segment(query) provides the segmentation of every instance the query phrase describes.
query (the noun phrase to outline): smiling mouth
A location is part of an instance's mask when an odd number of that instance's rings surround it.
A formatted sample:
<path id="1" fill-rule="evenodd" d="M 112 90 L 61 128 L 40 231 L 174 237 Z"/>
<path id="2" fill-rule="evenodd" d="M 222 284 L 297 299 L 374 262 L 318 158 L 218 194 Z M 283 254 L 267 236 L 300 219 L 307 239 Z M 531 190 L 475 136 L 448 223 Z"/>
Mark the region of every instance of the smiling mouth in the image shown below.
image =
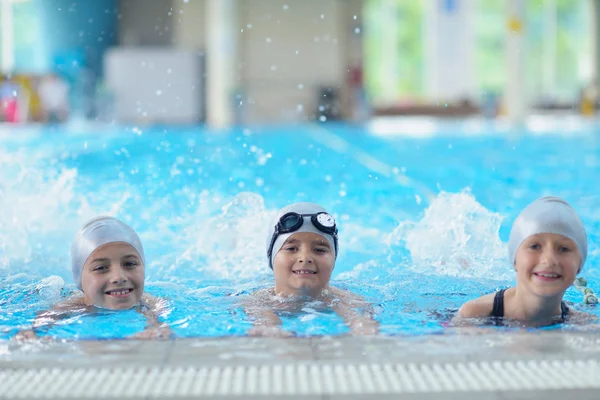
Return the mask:
<path id="1" fill-rule="evenodd" d="M 561 276 L 560 274 L 552 273 L 533 273 L 533 275 L 543 280 L 555 280 L 560 278 Z"/>
<path id="2" fill-rule="evenodd" d="M 126 297 L 131 293 L 133 292 L 133 289 L 129 288 L 127 289 L 118 289 L 107 291 L 104 293 L 107 295 L 117 297 Z"/>
<path id="3" fill-rule="evenodd" d="M 304 270 L 297 270 L 292 272 L 295 274 L 300 275 L 313 275 L 318 273 L 316 271 Z"/>

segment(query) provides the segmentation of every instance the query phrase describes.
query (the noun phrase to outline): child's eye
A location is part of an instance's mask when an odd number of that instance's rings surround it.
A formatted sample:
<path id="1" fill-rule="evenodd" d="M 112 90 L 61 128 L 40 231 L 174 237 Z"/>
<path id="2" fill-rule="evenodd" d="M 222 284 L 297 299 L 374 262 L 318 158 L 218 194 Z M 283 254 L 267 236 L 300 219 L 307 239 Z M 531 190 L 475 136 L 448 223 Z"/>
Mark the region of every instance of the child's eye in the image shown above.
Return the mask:
<path id="1" fill-rule="evenodd" d="M 541 246 L 539 244 L 535 243 L 529 246 L 529 248 L 533 250 L 537 250 L 541 249 Z"/>
<path id="2" fill-rule="evenodd" d="M 138 264 L 137 262 L 133 261 L 128 261 L 124 263 L 124 266 L 128 268 L 135 268 Z"/>
<path id="3" fill-rule="evenodd" d="M 572 249 L 566 246 L 561 246 L 559 250 L 559 251 L 564 253 L 572 251 L 570 250 Z"/>
<path id="4" fill-rule="evenodd" d="M 326 248 L 315 248 L 315 252 L 323 254 L 323 253 L 327 253 L 328 251 L 328 249 Z"/>
<path id="5" fill-rule="evenodd" d="M 108 270 L 108 266 L 106 265 L 98 265 L 93 268 L 93 271 L 102 272 L 104 272 Z"/>
<path id="6" fill-rule="evenodd" d="M 297 249 L 297 247 L 295 246 L 288 246 L 290 247 L 286 247 L 285 250 L 288 251 L 296 251 Z"/>

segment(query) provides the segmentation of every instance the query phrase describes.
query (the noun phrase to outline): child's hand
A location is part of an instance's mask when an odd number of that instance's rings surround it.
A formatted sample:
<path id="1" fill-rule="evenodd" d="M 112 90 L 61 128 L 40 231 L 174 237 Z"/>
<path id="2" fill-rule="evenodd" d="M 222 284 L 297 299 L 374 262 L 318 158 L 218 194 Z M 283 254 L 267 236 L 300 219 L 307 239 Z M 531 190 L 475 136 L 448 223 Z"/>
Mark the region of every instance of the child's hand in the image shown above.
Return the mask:
<path id="1" fill-rule="evenodd" d="M 375 320 L 365 317 L 358 318 L 354 318 L 349 324 L 350 330 L 353 335 L 364 336 L 374 335 L 378 334 L 379 330 L 379 323 Z"/>
<path id="2" fill-rule="evenodd" d="M 166 340 L 171 338 L 174 332 L 167 326 L 158 326 L 156 327 L 148 328 L 143 331 L 136 334 L 132 336 L 133 339 L 150 340 L 155 339 Z"/>
<path id="3" fill-rule="evenodd" d="M 34 330 L 30 329 L 28 330 L 20 331 L 15 335 L 15 339 L 20 342 L 28 341 L 37 339 L 37 335 Z"/>
<path id="4" fill-rule="evenodd" d="M 294 332 L 287 331 L 278 326 L 264 326 L 255 326 L 248 331 L 248 336 L 259 337 L 277 337 L 282 338 L 295 336 Z"/>

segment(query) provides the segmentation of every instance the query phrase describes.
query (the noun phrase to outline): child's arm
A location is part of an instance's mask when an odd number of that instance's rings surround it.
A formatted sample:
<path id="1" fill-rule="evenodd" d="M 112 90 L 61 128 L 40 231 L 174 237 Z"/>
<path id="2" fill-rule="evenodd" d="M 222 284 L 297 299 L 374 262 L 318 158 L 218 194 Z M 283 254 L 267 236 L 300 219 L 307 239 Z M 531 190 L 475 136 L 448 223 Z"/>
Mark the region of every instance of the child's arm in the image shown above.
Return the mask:
<path id="1" fill-rule="evenodd" d="M 243 307 L 244 311 L 253 321 L 253 327 L 248 332 L 248 336 L 288 337 L 295 335 L 293 333 L 285 330 L 281 327 L 282 323 L 281 319 L 273 310 L 273 303 L 267 298 L 269 293 L 261 290 L 251 295 L 250 299 L 244 302 Z"/>
<path id="2" fill-rule="evenodd" d="M 168 339 L 173 336 L 173 332 L 167 323 L 161 322 L 159 320 L 159 316 L 166 311 L 166 303 L 164 299 L 155 297 L 148 294 L 143 294 L 142 301 L 147 307 L 141 311 L 147 320 L 148 324 L 143 331 L 132 336 L 132 338 L 139 339 Z"/>
<path id="3" fill-rule="evenodd" d="M 464 303 L 462 306 L 461 306 L 456 315 L 452 320 L 452 325 L 457 326 L 468 326 L 474 324 L 474 319 L 481 318 L 485 318 L 489 317 L 492 311 L 495 293 L 492 293 Z"/>
<path id="4" fill-rule="evenodd" d="M 86 307 L 83 301 L 83 296 L 76 296 L 56 304 L 51 309 L 38 312 L 34 320 L 30 329 L 19 331 L 14 338 L 20 341 L 36 339 L 37 337 L 36 329 L 43 327 L 50 327 L 60 320 L 70 316 L 73 313 L 82 311 Z"/>
<path id="5" fill-rule="evenodd" d="M 373 335 L 379 333 L 379 322 L 374 319 L 372 305 L 359 296 L 350 292 L 330 287 L 329 289 L 334 296 L 332 304 L 333 309 L 346 323 L 354 335 Z"/>

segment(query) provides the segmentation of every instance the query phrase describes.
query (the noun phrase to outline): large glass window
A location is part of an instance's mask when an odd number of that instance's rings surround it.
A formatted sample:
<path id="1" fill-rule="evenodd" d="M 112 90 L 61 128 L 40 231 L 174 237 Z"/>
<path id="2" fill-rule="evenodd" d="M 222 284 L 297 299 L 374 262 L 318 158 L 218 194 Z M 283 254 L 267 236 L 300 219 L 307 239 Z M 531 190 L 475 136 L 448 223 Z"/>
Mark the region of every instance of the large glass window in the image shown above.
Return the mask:
<path id="1" fill-rule="evenodd" d="M 365 35 L 365 71 L 367 91 L 375 103 L 383 105 L 394 104 L 407 98 L 419 98 L 425 94 L 424 42 L 425 2 L 412 0 L 366 0 L 364 14 L 366 28 Z"/>
<path id="2" fill-rule="evenodd" d="M 525 20 L 523 24 L 526 54 L 525 66 L 526 92 L 531 105 L 547 102 L 572 102 L 576 100 L 581 88 L 589 84 L 594 77 L 592 53 L 591 1 L 577 0 L 525 0 Z M 426 55 L 425 24 L 429 2 L 412 0 L 365 0 L 365 81 L 367 90 L 375 105 L 390 105 L 400 103 L 407 99 L 427 99 Z M 474 26 L 474 66 L 476 86 L 479 98 L 489 93 L 502 94 L 507 83 L 506 42 L 508 23 L 508 2 L 504 0 L 474 0 L 473 16 Z"/>

